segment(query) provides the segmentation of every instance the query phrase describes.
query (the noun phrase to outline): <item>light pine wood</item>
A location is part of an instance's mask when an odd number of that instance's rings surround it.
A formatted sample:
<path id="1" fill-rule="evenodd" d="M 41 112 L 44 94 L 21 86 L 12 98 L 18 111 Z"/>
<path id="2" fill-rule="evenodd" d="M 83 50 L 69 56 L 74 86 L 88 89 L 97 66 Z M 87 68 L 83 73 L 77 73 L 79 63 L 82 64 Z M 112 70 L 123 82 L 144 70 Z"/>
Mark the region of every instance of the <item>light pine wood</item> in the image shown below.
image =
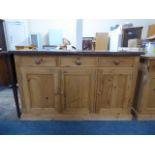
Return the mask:
<path id="1" fill-rule="evenodd" d="M 139 60 L 139 57 L 113 57 L 115 56 L 108 57 L 86 56 L 15 56 L 15 61 L 21 99 L 22 109 L 22 118 L 29 118 L 70 119 L 131 119 L 130 111 L 132 107 L 132 103 L 133 99 Z M 41 62 L 37 63 L 36 64 L 36 60 L 41 60 Z"/>
<path id="2" fill-rule="evenodd" d="M 150 63 L 149 68 L 150 66 L 149 70 L 150 72 L 154 72 L 155 70 L 155 60 L 149 60 L 149 65 Z"/>
<path id="3" fill-rule="evenodd" d="M 137 105 L 137 115 L 138 119 L 155 119 L 155 67 L 154 69 L 155 62 L 155 58 L 154 61 L 151 57 L 151 59 L 147 58 L 143 58 L 143 62 L 141 64 L 140 71 L 142 74 L 141 79 L 138 80 L 142 80 L 141 81 L 139 89 Z"/>
<path id="4" fill-rule="evenodd" d="M 133 67 L 135 62 L 133 58 L 134 57 L 125 57 L 127 58 L 123 57 L 99 57 L 99 66 L 106 67 Z"/>
<path id="5" fill-rule="evenodd" d="M 93 107 L 92 106 L 94 103 L 95 96 L 94 91 L 95 87 L 94 82 L 95 84 L 95 72 L 91 69 L 73 69 L 75 68 L 68 69 L 64 68 L 62 71 L 61 78 L 61 90 L 63 109 L 63 113 L 76 114 L 76 113 L 80 114 L 85 113 L 87 114 L 93 111 Z"/>
<path id="6" fill-rule="evenodd" d="M 51 67 L 56 66 L 58 62 L 58 58 L 54 56 L 52 57 L 44 56 L 40 56 L 36 55 L 38 56 L 16 56 L 16 61 L 18 61 L 18 63 L 22 66 L 29 66 L 36 67 L 40 66 L 45 67 Z"/>
<path id="7" fill-rule="evenodd" d="M 115 118 L 111 113 L 114 113 L 110 111 L 107 114 L 107 110 L 105 114 L 104 112 L 104 118 L 103 115 L 95 114 L 69 114 L 71 115 L 67 114 L 53 114 L 51 111 L 51 114 L 48 114 L 44 112 L 42 115 L 42 113 L 40 114 L 35 114 L 34 116 L 34 113 L 23 113 L 21 117 L 21 119 L 26 120 L 130 120 L 132 119 L 132 115 L 126 114 L 126 113 L 118 115 L 115 114 Z"/>
<path id="8" fill-rule="evenodd" d="M 47 111 L 51 112 L 51 111 L 56 113 L 60 111 L 60 107 L 59 105 L 60 101 L 59 92 L 59 80 L 58 71 L 54 69 L 47 68 L 27 67 L 22 67 L 21 70 L 22 81 L 21 81 L 23 86 L 25 105 L 25 111 L 29 112 L 30 111 L 37 112 L 39 113 L 46 109 L 46 113 Z"/>
<path id="9" fill-rule="evenodd" d="M 97 95 L 98 95 L 97 99 L 96 110 L 98 113 L 103 113 L 110 110 L 115 109 L 113 112 L 119 114 L 126 112 L 130 113 L 131 107 L 132 102 L 130 98 L 131 98 L 131 86 L 133 81 L 132 78 L 133 74 L 132 73 L 132 69 L 128 68 L 120 69 L 122 68 L 114 68 L 110 70 L 109 68 L 104 69 L 99 71 L 98 80 L 98 90 Z M 117 112 L 116 110 L 117 108 Z"/>
<path id="10" fill-rule="evenodd" d="M 64 67 L 79 67 L 83 66 L 81 67 L 97 66 L 98 60 L 98 58 L 97 57 L 93 57 L 83 56 L 84 57 L 80 56 L 65 56 L 61 57 L 60 61 L 60 65 Z"/>

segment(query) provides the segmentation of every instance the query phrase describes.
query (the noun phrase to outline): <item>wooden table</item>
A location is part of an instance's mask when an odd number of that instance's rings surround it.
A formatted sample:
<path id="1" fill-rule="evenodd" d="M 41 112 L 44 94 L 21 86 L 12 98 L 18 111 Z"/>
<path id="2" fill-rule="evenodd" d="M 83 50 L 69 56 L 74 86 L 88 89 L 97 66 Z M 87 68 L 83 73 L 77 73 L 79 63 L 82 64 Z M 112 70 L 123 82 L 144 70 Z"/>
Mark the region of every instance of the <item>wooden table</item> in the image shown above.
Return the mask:
<path id="1" fill-rule="evenodd" d="M 11 82 L 12 88 L 13 93 L 16 107 L 17 115 L 20 119 L 20 109 L 18 97 L 18 90 L 16 85 L 17 83 L 16 73 L 14 61 L 13 55 L 12 53 L 4 52 L 0 52 L 0 57 L 4 57 L 6 59 L 8 66 L 9 70 L 9 74 Z"/>

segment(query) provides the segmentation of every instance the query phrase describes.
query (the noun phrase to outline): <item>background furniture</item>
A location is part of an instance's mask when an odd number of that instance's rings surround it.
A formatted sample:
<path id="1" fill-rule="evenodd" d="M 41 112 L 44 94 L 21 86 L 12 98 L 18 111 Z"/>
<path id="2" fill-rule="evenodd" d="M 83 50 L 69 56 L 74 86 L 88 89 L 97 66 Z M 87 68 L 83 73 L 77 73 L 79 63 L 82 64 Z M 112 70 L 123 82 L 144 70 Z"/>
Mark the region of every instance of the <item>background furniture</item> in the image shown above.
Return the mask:
<path id="1" fill-rule="evenodd" d="M 1 56 L 0 59 L 0 85 L 1 85 L 5 86 L 10 84 L 10 82 L 8 67 L 7 61 L 5 56 Z M 0 48 L 1 48 L 0 52 L 2 51 L 6 51 L 6 43 L 5 39 L 4 30 L 3 23 L 4 21 L 0 19 Z"/>
<path id="2" fill-rule="evenodd" d="M 6 51 L 6 42 L 5 38 L 4 31 L 3 23 L 4 21 L 0 19 L 0 45 L 1 51 Z"/>
<path id="3" fill-rule="evenodd" d="M 11 85 L 10 80 L 8 68 L 7 60 L 5 56 L 1 56 L 0 59 L 0 85 L 4 86 L 8 86 L 10 83 Z"/>
<path id="4" fill-rule="evenodd" d="M 16 50 L 15 46 L 19 45 L 20 46 L 26 45 L 24 46 L 30 45 L 30 40 L 29 35 L 28 24 L 26 20 L 5 20 L 5 31 L 7 43 L 7 50 Z"/>
<path id="5" fill-rule="evenodd" d="M 139 83 L 137 91 L 137 98 L 135 102 L 136 103 L 134 107 L 136 111 L 138 119 L 155 119 L 155 57 L 149 56 L 143 56 L 141 59 L 141 65 L 139 70 L 139 74 L 138 83 Z"/>
<path id="6" fill-rule="evenodd" d="M 155 35 L 155 24 L 150 25 L 148 26 L 148 30 L 147 37 L 149 37 Z"/>
<path id="7" fill-rule="evenodd" d="M 14 98 L 16 107 L 17 115 L 19 118 L 20 116 L 20 107 L 18 97 L 18 92 L 17 83 L 16 72 L 15 67 L 13 54 L 9 52 L 0 52 L 0 58 L 1 58 L 5 59 L 8 67 L 8 75 L 10 79 L 10 83 L 12 87 Z"/>
<path id="8" fill-rule="evenodd" d="M 133 39 L 141 39 L 141 36 L 143 27 L 132 27 L 130 28 L 123 28 L 122 31 L 122 40 L 121 47 L 128 47 L 128 40 Z"/>
<path id="9" fill-rule="evenodd" d="M 109 35 L 110 39 L 109 50 L 112 51 L 118 51 L 119 47 L 128 47 L 128 41 L 131 39 L 136 39 L 141 40 L 141 36 L 143 27 L 136 27 L 124 28 L 118 27 L 117 29 L 110 31 Z"/>

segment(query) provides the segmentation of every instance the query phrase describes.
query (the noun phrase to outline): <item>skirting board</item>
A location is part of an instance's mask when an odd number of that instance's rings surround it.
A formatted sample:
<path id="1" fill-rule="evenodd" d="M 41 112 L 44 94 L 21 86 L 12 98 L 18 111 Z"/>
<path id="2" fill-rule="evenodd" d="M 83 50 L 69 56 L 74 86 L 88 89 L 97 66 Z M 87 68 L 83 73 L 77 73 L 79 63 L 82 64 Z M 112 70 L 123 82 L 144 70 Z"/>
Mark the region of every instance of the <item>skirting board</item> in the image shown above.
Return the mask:
<path id="1" fill-rule="evenodd" d="M 79 115 L 52 115 L 54 116 L 50 115 L 38 115 L 26 114 L 22 114 L 21 117 L 22 120 L 132 120 L 132 115 L 130 114 L 122 114 L 118 116 L 119 115 L 103 115 L 105 116 L 101 115 L 83 115 L 85 116 Z"/>

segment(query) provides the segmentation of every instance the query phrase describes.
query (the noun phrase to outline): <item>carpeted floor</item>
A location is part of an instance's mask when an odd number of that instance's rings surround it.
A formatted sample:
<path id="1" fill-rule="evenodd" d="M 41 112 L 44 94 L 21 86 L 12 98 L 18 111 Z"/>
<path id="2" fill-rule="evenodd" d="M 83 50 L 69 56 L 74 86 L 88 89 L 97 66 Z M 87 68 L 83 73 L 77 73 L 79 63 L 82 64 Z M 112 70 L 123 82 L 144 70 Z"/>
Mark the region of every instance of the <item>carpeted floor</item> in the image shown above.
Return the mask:
<path id="1" fill-rule="evenodd" d="M 15 104 L 13 96 L 12 89 L 8 87 L 0 87 L 0 120 L 15 120 L 19 119 L 17 117 L 16 111 Z"/>
<path id="2" fill-rule="evenodd" d="M 0 135 L 4 135 L 2 134 L 9 135 L 47 135 L 125 135 L 133 135 L 131 134 L 138 135 L 154 135 L 155 133 L 155 121 L 134 121 L 136 120 L 128 121 L 23 121 L 18 119 L 16 113 L 15 105 L 12 93 L 12 90 L 9 88 L 1 88 L 0 93 Z"/>
<path id="3" fill-rule="evenodd" d="M 3 135 L 3 134 L 8 135 L 154 135 L 155 133 L 155 121 L 23 121 L 17 120 L 19 121 L 0 121 L 0 134 Z"/>

